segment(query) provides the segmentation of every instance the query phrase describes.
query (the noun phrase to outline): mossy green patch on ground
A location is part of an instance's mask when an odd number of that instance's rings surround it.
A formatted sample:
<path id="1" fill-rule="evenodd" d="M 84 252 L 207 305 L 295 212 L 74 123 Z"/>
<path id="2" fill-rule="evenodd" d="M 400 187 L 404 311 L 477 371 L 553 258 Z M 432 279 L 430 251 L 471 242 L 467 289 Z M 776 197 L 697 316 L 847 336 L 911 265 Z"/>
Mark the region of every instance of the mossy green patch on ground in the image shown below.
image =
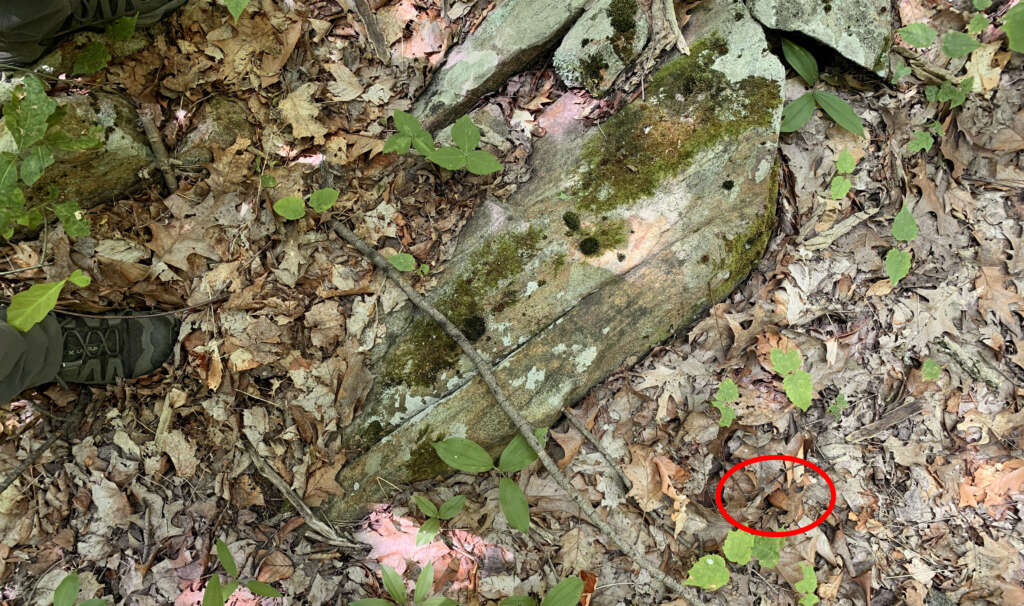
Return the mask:
<path id="1" fill-rule="evenodd" d="M 616 54 L 625 65 L 632 60 L 635 54 L 634 49 L 634 39 L 636 35 L 636 15 L 639 7 L 636 0 L 612 0 L 607 10 L 608 16 L 615 33 L 611 41 Z"/>
<path id="2" fill-rule="evenodd" d="M 778 83 L 765 78 L 751 77 L 735 83 L 711 67 L 717 59 L 729 51 L 721 37 L 714 35 L 693 45 L 691 55 L 678 58 L 660 69 L 647 88 L 648 101 L 635 101 L 602 125 L 601 133 L 590 139 L 583 149 L 584 168 L 572 193 L 577 197 L 579 209 L 599 213 L 625 206 L 653 193 L 664 178 L 677 174 L 689 166 L 698 153 L 729 137 L 737 137 L 753 127 L 768 127 L 775 116 L 775 110 L 782 102 Z"/>
<path id="3" fill-rule="evenodd" d="M 406 465 L 412 477 L 427 478 L 446 474 L 449 468 L 440 458 L 431 444 L 436 441 L 443 440 L 444 436 L 439 435 L 431 440 L 429 428 L 424 428 L 416 442 L 416 446 L 410 451 L 410 459 Z"/>

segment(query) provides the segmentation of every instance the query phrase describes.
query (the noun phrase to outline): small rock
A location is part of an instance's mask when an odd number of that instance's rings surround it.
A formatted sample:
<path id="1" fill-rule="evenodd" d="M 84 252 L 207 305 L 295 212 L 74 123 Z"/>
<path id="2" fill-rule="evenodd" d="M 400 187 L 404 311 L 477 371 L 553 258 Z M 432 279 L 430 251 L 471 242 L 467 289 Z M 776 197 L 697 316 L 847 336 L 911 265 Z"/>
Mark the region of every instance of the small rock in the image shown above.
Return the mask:
<path id="1" fill-rule="evenodd" d="M 589 8 L 570 30 L 554 54 L 553 63 L 556 70 L 565 83 L 572 87 L 584 87 L 594 96 L 603 96 L 632 59 L 638 55 L 648 40 L 649 28 L 645 13 L 635 0 L 600 0 Z"/>
<path id="2" fill-rule="evenodd" d="M 175 156 L 186 167 L 194 168 L 208 163 L 213 160 L 211 145 L 215 144 L 225 148 L 235 143 L 236 138 L 240 136 L 251 139 L 255 136 L 255 129 L 248 119 L 250 111 L 242 104 L 225 96 L 216 96 L 207 101 L 197 112 L 193 121 L 194 126 L 179 146 Z"/>

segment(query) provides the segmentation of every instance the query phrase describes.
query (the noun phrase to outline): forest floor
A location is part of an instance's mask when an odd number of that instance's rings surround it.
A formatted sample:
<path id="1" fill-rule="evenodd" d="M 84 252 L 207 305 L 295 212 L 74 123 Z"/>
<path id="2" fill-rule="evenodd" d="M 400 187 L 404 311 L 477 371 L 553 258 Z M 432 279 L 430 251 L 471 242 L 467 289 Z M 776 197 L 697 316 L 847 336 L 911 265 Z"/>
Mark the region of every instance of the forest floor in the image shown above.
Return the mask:
<path id="1" fill-rule="evenodd" d="M 211 545 L 223 538 L 247 576 L 271 583 L 288 598 L 258 598 L 239 588 L 229 604 L 334 604 L 383 595 L 377 561 L 414 572 L 429 560 L 447 568 L 436 589 L 463 604 L 490 605 L 511 594 L 543 595 L 559 578 L 579 574 L 588 582 L 584 605 L 680 605 L 583 520 L 538 463 L 526 468 L 517 479 L 530 501 L 533 527 L 528 534 L 512 531 L 499 510 L 497 477 L 458 475 L 409 487 L 398 486 L 356 535 L 375 545 L 371 554 L 350 554 L 308 536 L 295 509 L 251 463 L 248 444 L 312 507 L 339 491 L 332 479 L 350 455 L 338 443 L 338 431 L 354 412 L 336 407 L 339 380 L 366 375 L 360 360 L 384 329 L 376 320 L 403 296 L 364 258 L 333 236 L 326 222 L 345 217 L 378 251 L 409 252 L 436 273 L 453 253 L 455 237 L 483 195 L 506 197 L 534 171 L 529 156 L 538 114 L 566 91 L 546 60 L 534 64 L 487 99 L 509 120 L 504 139 L 489 146 L 506 167 L 498 176 L 477 177 L 443 171 L 418 158 L 380 154 L 392 110 L 408 110 L 452 44 L 476 28 L 494 4 L 455 0 L 444 17 L 436 0 L 394 0 L 376 11 L 397 59 L 386 65 L 374 57 L 357 16 L 333 4 L 254 2 L 236 23 L 212 0 L 194 0 L 158 25 L 137 34 L 146 44 L 94 76 L 57 83 L 56 90 L 114 87 L 154 111 L 168 149 L 179 146 L 199 105 L 215 94 L 239 100 L 249 111 L 254 135 L 218 148 L 206 166 L 175 166 L 180 189 L 167 197 L 158 184 L 91 211 L 92 237 L 70 239 L 58 228 L 36 239 L 0 245 L 1 271 L 45 264 L 44 268 L 3 277 L 5 295 L 76 266 L 93 275 L 93 285 L 62 300 L 62 308 L 92 310 L 188 307 L 175 357 L 165 372 L 94 392 L 84 420 L 0 497 L 0 604 L 48 604 L 63 575 L 78 571 L 86 597 L 103 596 L 119 604 L 199 604 L 208 578 L 218 569 Z M 983 88 L 953 112 L 924 101 L 923 83 L 913 76 L 894 84 L 820 56 L 825 77 L 863 118 L 868 134 L 861 140 L 817 114 L 798 132 L 782 135 L 779 226 L 764 259 L 743 286 L 684 334 L 615 372 L 572 409 L 606 451 L 604 455 L 564 418 L 550 431 L 549 452 L 599 511 L 670 574 L 682 580 L 698 556 L 717 551 L 731 526 L 714 510 L 715 483 L 736 462 L 766 453 L 813 459 L 836 482 L 839 503 L 823 525 L 786 541 L 777 567 L 736 566 L 726 587 L 701 594 L 707 604 L 797 604 L 801 562 L 813 563 L 824 604 L 1024 604 L 1024 458 L 1022 431 L 1024 272 L 1024 56 L 1017 54 L 984 70 Z M 820 515 L 829 496 L 816 475 L 798 467 L 776 482 L 743 473 L 725 494 L 727 506 L 739 508 L 758 491 L 768 500 L 746 518 L 760 528 L 802 525 Z M 11 469 L 56 430 L 74 407 L 75 393 L 50 385 L 34 399 L 15 403 L 3 413 L 2 467 Z M 807 412 L 792 407 L 767 357 L 779 345 L 799 348 L 816 397 Z M 272 201 L 328 183 L 342 184 L 341 200 L 330 213 L 286 224 L 270 212 Z M 894 288 L 883 267 L 894 216 L 906 205 L 919 226 L 910 274 Z M 423 517 L 412 504 L 413 493 L 439 502 L 463 494 L 468 503 L 439 541 L 418 550 L 413 543 Z M 738 420 L 724 430 L 709 402 L 727 377 L 739 385 Z M 949 23 L 963 16 L 926 0 L 899 2 L 902 18 Z M 841 150 L 856 158 L 850 193 L 836 200 L 828 192 Z M 935 120 L 943 132 L 930 151 L 910 154 L 906 141 Z M 596 121 L 639 92 L 613 91 L 606 99 L 586 101 Z M 802 93 L 795 77 L 787 82 L 787 99 Z M 89 35 L 65 42 L 71 54 Z M 412 277 L 425 292 L 431 276 Z"/>

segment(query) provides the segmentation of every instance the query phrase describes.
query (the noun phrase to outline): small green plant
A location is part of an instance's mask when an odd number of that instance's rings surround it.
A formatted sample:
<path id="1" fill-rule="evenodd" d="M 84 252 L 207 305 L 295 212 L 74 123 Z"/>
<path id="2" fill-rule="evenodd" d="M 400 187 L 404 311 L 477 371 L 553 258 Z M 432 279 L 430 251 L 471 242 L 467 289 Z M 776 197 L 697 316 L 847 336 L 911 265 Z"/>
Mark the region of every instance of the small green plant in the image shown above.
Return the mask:
<path id="1" fill-rule="evenodd" d="M 781 549 L 785 541 L 785 537 L 761 537 L 737 529 L 729 532 L 722 546 L 722 552 L 728 560 L 738 565 L 745 565 L 756 559 L 762 569 L 774 567 L 778 563 Z M 731 577 L 730 570 L 724 558 L 716 554 L 704 554 L 690 567 L 688 579 L 683 584 L 696 586 L 709 591 L 714 591 L 726 585 Z"/>
<path id="2" fill-rule="evenodd" d="M 783 385 L 788 399 L 798 408 L 805 411 L 810 407 L 813 395 L 812 379 L 810 374 L 802 369 L 802 356 L 798 350 L 783 351 L 774 347 L 769 354 L 774 371 L 783 377 Z"/>
<path id="3" fill-rule="evenodd" d="M 468 116 L 462 116 L 452 125 L 451 136 L 457 146 L 436 148 L 431 134 L 423 128 L 419 120 L 411 114 L 395 109 L 394 120 L 397 132 L 389 138 L 382 149 L 382 153 L 395 153 L 404 154 L 413 148 L 432 162 L 445 169 L 453 171 L 465 168 L 470 172 L 477 175 L 488 175 L 502 170 L 502 164 L 488 151 L 476 149 L 480 140 L 480 130 Z"/>
<path id="4" fill-rule="evenodd" d="M 546 594 L 542 601 L 541 606 L 576 606 L 582 597 L 584 589 L 584 582 L 578 577 L 570 577 L 563 580 Z M 536 606 L 536 601 L 530 596 L 510 596 L 501 600 L 498 606 Z"/>
<path id="5" fill-rule="evenodd" d="M 349 606 L 392 606 L 396 604 L 404 606 L 410 603 L 410 598 L 403 578 L 393 569 L 381 563 L 381 575 L 384 586 L 391 599 L 373 598 L 366 598 L 351 602 Z M 427 597 L 432 593 L 434 578 L 434 572 L 433 563 L 429 563 L 421 569 L 417 579 L 411 603 L 417 606 L 456 606 L 456 601 L 442 596 Z"/>
<path id="6" fill-rule="evenodd" d="M 107 66 L 112 57 L 108 44 L 98 40 L 89 43 L 77 54 L 73 63 L 72 69 L 75 74 L 90 75 L 98 72 Z M 135 32 L 138 14 L 129 16 L 123 16 L 111 22 L 105 29 L 105 37 L 112 42 L 128 40 Z"/>
<path id="7" fill-rule="evenodd" d="M 222 586 L 219 573 L 215 572 L 211 576 L 204 591 L 202 606 L 223 606 L 239 586 L 243 584 L 255 595 L 266 597 L 284 597 L 281 593 L 269 584 L 256 580 L 240 581 L 238 567 L 226 543 L 219 538 L 216 542 L 217 558 L 224 570 L 233 580 Z"/>
<path id="8" fill-rule="evenodd" d="M 830 194 L 833 200 L 838 200 L 843 199 L 850 191 L 852 187 L 852 183 L 846 175 L 850 175 L 854 170 L 856 162 L 852 155 L 849 151 L 844 148 L 839 154 L 836 159 L 837 174 L 833 178 L 830 184 Z"/>
<path id="9" fill-rule="evenodd" d="M 817 587 L 817 579 L 813 568 L 805 562 L 801 562 L 800 565 L 802 570 L 803 576 L 802 580 L 797 582 L 794 587 L 801 595 L 799 602 L 799 606 L 813 606 L 819 602 L 819 598 L 815 594 Z"/>
<path id="10" fill-rule="evenodd" d="M 929 358 L 924 361 L 921 368 L 921 375 L 924 380 L 929 381 L 937 381 L 941 375 L 942 369 L 935 361 Z"/>
<path id="11" fill-rule="evenodd" d="M 720 383 L 713 400 L 711 402 L 711 406 L 715 408 L 722 414 L 718 424 L 722 427 L 729 427 L 736 418 L 736 412 L 734 408 L 728 404 L 739 399 L 739 394 L 737 385 L 732 379 L 726 378 Z"/>
<path id="12" fill-rule="evenodd" d="M 88 287 L 91 283 L 92 278 L 77 268 L 68 278 L 57 282 L 35 284 L 28 289 L 14 295 L 7 310 L 7 323 L 22 332 L 26 332 L 41 321 L 55 308 L 61 292 L 68 281 L 78 287 Z"/>
<path id="13" fill-rule="evenodd" d="M 415 271 L 424 277 L 429 274 L 430 268 L 427 264 L 417 264 L 415 257 L 407 253 L 398 253 L 389 257 L 388 260 L 393 267 L 402 272 L 411 272 Z"/>
<path id="14" fill-rule="evenodd" d="M 273 204 L 273 208 L 276 213 L 287 220 L 297 220 L 305 217 L 307 201 L 298 196 L 289 196 L 278 200 Z M 336 203 L 340 195 L 338 190 L 331 188 L 323 188 L 313 192 L 309 197 L 308 206 L 318 213 L 322 213 L 331 209 Z"/>
<path id="15" fill-rule="evenodd" d="M 892 285 L 896 286 L 902 279 L 908 275 L 912 260 L 911 252 L 895 247 L 889 250 L 885 258 L 885 269 Z M 908 243 L 914 240 L 918 233 L 918 227 L 914 218 L 905 205 L 896 216 L 891 227 L 891 232 L 894 238 L 900 242 Z"/>
<path id="16" fill-rule="evenodd" d="M 430 500 L 422 496 L 414 495 L 413 499 L 419 509 L 427 518 L 417 534 L 416 545 L 421 546 L 430 543 L 440 530 L 441 521 L 453 519 L 463 509 L 466 499 L 464 495 L 458 495 L 444 502 L 439 508 Z"/>
<path id="17" fill-rule="evenodd" d="M 497 466 L 486 450 L 471 440 L 465 438 L 453 437 L 431 444 L 443 462 L 458 470 L 471 473 L 486 473 L 496 468 L 504 474 L 512 474 L 521 470 L 539 458 L 522 435 L 518 435 L 502 451 Z M 508 477 L 502 477 L 499 482 L 499 499 L 502 511 L 511 527 L 525 533 L 529 530 L 530 521 L 528 505 L 525 495 L 516 483 Z M 542 445 L 546 439 L 546 429 L 538 429 L 534 435 Z"/>
<path id="18" fill-rule="evenodd" d="M 237 24 L 239 18 L 250 3 L 250 0 L 222 0 L 223 4 L 226 6 L 234 21 Z"/>
<path id="19" fill-rule="evenodd" d="M 833 93 L 819 89 L 811 90 L 785 106 L 782 113 L 781 133 L 796 131 L 804 125 L 813 113 L 815 107 L 819 107 L 841 127 L 860 137 L 864 136 L 863 122 L 848 103 Z M 783 39 L 782 44 L 783 54 L 787 61 L 807 84 L 812 88 L 817 85 L 819 78 L 818 63 L 809 51 L 787 39 Z"/>
<path id="20" fill-rule="evenodd" d="M 54 592 L 53 601 L 53 606 L 75 606 L 80 590 L 80 581 L 77 573 L 70 573 L 62 580 Z M 95 598 L 79 602 L 77 606 L 107 606 L 107 601 L 99 598 Z"/>
<path id="21" fill-rule="evenodd" d="M 834 416 L 837 421 L 841 419 L 843 411 L 849 407 L 849 405 L 843 393 L 838 393 L 831 405 L 825 411 Z"/>

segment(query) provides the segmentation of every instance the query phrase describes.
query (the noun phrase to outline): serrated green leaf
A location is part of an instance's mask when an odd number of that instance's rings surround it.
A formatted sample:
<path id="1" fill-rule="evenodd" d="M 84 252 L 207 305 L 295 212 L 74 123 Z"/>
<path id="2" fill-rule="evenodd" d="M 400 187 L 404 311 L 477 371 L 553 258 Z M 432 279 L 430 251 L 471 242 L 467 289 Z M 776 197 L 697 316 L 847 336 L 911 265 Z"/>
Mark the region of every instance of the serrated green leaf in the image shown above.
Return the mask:
<path id="1" fill-rule="evenodd" d="M 62 224 L 66 235 L 73 238 L 86 237 L 90 235 L 91 231 L 91 222 L 76 202 L 64 202 L 53 206 L 52 208 L 57 218 Z"/>
<path id="2" fill-rule="evenodd" d="M 942 49 L 943 53 L 952 58 L 957 58 L 965 56 L 969 54 L 981 46 L 979 42 L 971 36 L 962 32 L 948 32 L 942 36 Z"/>
<path id="3" fill-rule="evenodd" d="M 463 495 L 458 495 L 446 501 L 442 505 L 439 509 L 437 517 L 443 520 L 448 520 L 454 518 L 462 509 L 466 501 L 466 497 Z"/>
<path id="4" fill-rule="evenodd" d="M 413 114 L 399 110 L 395 110 L 393 116 L 396 129 L 401 133 L 406 134 L 411 136 L 415 135 L 423 130 L 420 122 Z"/>
<path id="5" fill-rule="evenodd" d="M 526 596 L 511 596 L 502 599 L 499 603 L 499 606 L 537 606 L 535 601 L 532 597 Z"/>
<path id="6" fill-rule="evenodd" d="M 424 497 L 419 495 L 413 495 L 413 499 L 418 509 L 427 517 L 438 517 L 438 509 L 431 501 Z"/>
<path id="7" fill-rule="evenodd" d="M 981 11 L 988 9 L 992 4 L 992 0 L 973 0 L 972 3 L 975 9 Z"/>
<path id="8" fill-rule="evenodd" d="M 813 395 L 813 388 L 811 375 L 807 371 L 799 370 L 786 376 L 783 380 L 783 385 L 787 396 L 792 403 L 798 408 L 805 411 L 810 407 Z"/>
<path id="9" fill-rule="evenodd" d="M 239 18 L 246 8 L 247 8 L 251 0 L 223 0 L 236 25 Z"/>
<path id="10" fill-rule="evenodd" d="M 434 570 L 433 563 L 429 563 L 422 568 L 416 582 L 413 600 L 416 604 L 422 602 L 432 593 L 434 578 Z"/>
<path id="11" fill-rule="evenodd" d="M 256 580 L 252 580 L 245 582 L 245 586 L 254 594 L 265 597 L 284 597 L 282 593 L 272 586 L 264 582 Z"/>
<path id="12" fill-rule="evenodd" d="M 62 280 L 57 282 L 36 284 L 12 297 L 7 312 L 7 322 L 21 332 L 26 332 L 45 318 L 55 307 L 66 280 Z"/>
<path id="13" fill-rule="evenodd" d="M 909 272 L 911 265 L 912 258 L 910 253 L 899 249 L 894 248 L 889 250 L 885 258 L 885 269 L 892 285 L 896 286 Z"/>
<path id="14" fill-rule="evenodd" d="M 426 545 L 430 543 L 438 533 L 440 529 L 440 520 L 435 517 L 431 517 L 423 523 L 417 533 L 416 544 L 418 546 Z"/>
<path id="15" fill-rule="evenodd" d="M 238 567 L 226 543 L 219 538 L 216 542 L 216 551 L 218 560 L 226 571 L 233 577 L 237 578 L 239 575 Z"/>
<path id="16" fill-rule="evenodd" d="M 468 115 L 464 115 L 457 120 L 454 124 L 451 131 L 452 138 L 456 145 L 467 154 L 476 149 L 480 139 L 480 130 L 472 121 Z"/>
<path id="17" fill-rule="evenodd" d="M 933 359 L 926 359 L 922 365 L 921 374 L 922 378 L 927 381 L 934 381 L 940 378 L 941 372 L 941 368 Z"/>
<path id="18" fill-rule="evenodd" d="M 584 583 L 582 579 L 578 577 L 570 577 L 563 580 L 546 594 L 540 606 L 575 606 L 583 595 Z"/>
<path id="19" fill-rule="evenodd" d="M 783 37 L 782 42 L 782 48 L 784 56 L 787 61 L 809 86 L 813 86 L 817 83 L 819 75 L 817 61 L 811 53 L 801 46 Z"/>
<path id="20" fill-rule="evenodd" d="M 386 154 L 389 153 L 393 153 L 404 154 L 408 152 L 412 143 L 412 138 L 409 134 L 396 133 L 387 139 L 381 151 Z"/>
<path id="21" fill-rule="evenodd" d="M 68 278 L 67 280 L 78 287 L 86 287 L 90 285 L 92 281 L 91 277 L 80 269 L 75 269 Z"/>
<path id="22" fill-rule="evenodd" d="M 70 573 L 61 581 L 54 592 L 53 603 L 54 606 L 74 606 L 76 600 L 80 589 L 80 581 L 77 573 Z"/>
<path id="23" fill-rule="evenodd" d="M 967 27 L 968 34 L 973 36 L 978 34 L 989 25 L 989 21 L 982 13 L 975 13 L 972 18 Z"/>
<path id="24" fill-rule="evenodd" d="M 499 497 L 501 508 L 510 526 L 522 532 L 528 532 L 530 523 L 529 509 L 525 494 L 515 482 L 508 478 L 501 478 L 499 485 Z"/>
<path id="25" fill-rule="evenodd" d="M 105 34 L 107 38 L 113 41 L 121 41 L 128 40 L 135 33 L 138 14 L 123 16 L 116 19 L 109 24 L 105 29 Z"/>
<path id="26" fill-rule="evenodd" d="M 925 88 L 925 97 L 928 102 L 933 102 L 937 100 L 939 89 L 939 87 L 935 85 L 927 85 Z"/>
<path id="27" fill-rule="evenodd" d="M 914 132 L 912 137 L 908 143 L 907 148 L 909 153 L 916 153 L 920 151 L 930 151 L 934 143 L 934 139 L 931 133 L 921 130 L 919 130 Z"/>
<path id="28" fill-rule="evenodd" d="M 209 579 L 205 588 L 202 600 L 202 606 L 224 606 L 226 599 L 223 595 L 219 575 L 215 573 Z"/>
<path id="29" fill-rule="evenodd" d="M 22 159 L 20 170 L 22 180 L 26 185 L 31 186 L 41 177 L 46 168 L 52 165 L 55 160 L 51 149 L 46 144 L 38 144 L 31 147 Z"/>
<path id="30" fill-rule="evenodd" d="M 757 559 L 759 564 L 763 568 L 772 568 L 779 562 L 781 549 L 785 542 L 785 537 L 766 537 L 756 536 L 753 544 L 752 553 L 753 557 Z"/>
<path id="31" fill-rule="evenodd" d="M 815 101 L 839 126 L 860 137 L 864 136 L 863 124 L 860 118 L 848 103 L 833 93 L 821 90 L 817 90 L 813 92 Z"/>
<path id="32" fill-rule="evenodd" d="M 713 400 L 723 403 L 726 403 L 736 401 L 739 397 L 738 387 L 734 381 L 730 378 L 726 378 L 720 382 Z"/>
<path id="33" fill-rule="evenodd" d="M 894 219 L 891 228 L 891 233 L 896 240 L 904 242 L 909 242 L 915 239 L 918 234 L 918 226 L 908 207 L 903 206 Z"/>
<path id="34" fill-rule="evenodd" d="M 840 174 L 850 174 L 855 170 L 856 162 L 852 154 L 844 147 L 837 156 L 836 161 L 837 172 Z"/>
<path id="35" fill-rule="evenodd" d="M 312 193 L 309 200 L 309 206 L 318 212 L 324 212 L 332 208 L 337 201 L 340 195 L 338 190 L 331 188 L 322 188 Z"/>
<path id="36" fill-rule="evenodd" d="M 844 410 L 850 406 L 843 393 L 838 393 L 832 404 L 830 404 L 826 411 L 836 417 L 837 422 L 840 419 Z"/>
<path id="37" fill-rule="evenodd" d="M 782 113 L 780 131 L 784 133 L 798 130 L 806 123 L 813 113 L 815 106 L 815 100 L 812 92 L 808 92 L 785 106 Z"/>
<path id="38" fill-rule="evenodd" d="M 1002 28 L 1007 36 L 1009 49 L 1019 53 L 1024 53 L 1024 3 L 1019 3 L 1015 5 L 1005 14 Z"/>
<path id="39" fill-rule="evenodd" d="M 390 601 L 378 598 L 366 598 L 358 600 L 349 603 L 349 606 L 394 606 L 394 603 Z"/>
<path id="40" fill-rule="evenodd" d="M 851 190 L 852 184 L 849 179 L 841 175 L 837 175 L 832 178 L 830 185 L 830 194 L 832 199 L 837 200 L 843 199 Z"/>
<path id="41" fill-rule="evenodd" d="M 5 124 L 19 151 L 25 150 L 44 138 L 49 127 L 48 119 L 57 109 L 57 102 L 46 94 L 43 82 L 33 75 L 27 75 L 22 84 L 16 87 L 10 99 L 5 103 L 3 112 Z"/>
<path id="42" fill-rule="evenodd" d="M 503 450 L 499 458 L 498 469 L 503 472 L 508 473 L 513 473 L 518 472 L 537 459 L 538 455 L 533 450 L 522 435 L 517 435 Z M 545 440 L 545 429 L 538 429 L 537 439 L 542 445 Z"/>
<path id="43" fill-rule="evenodd" d="M 500 171 L 504 168 L 499 161 L 491 154 L 484 150 L 476 150 L 469 153 L 467 157 L 466 166 L 467 170 L 473 174 L 478 175 L 488 175 Z"/>
<path id="44" fill-rule="evenodd" d="M 952 109 L 964 103 L 967 97 L 968 90 L 949 81 L 943 82 L 937 93 L 936 98 L 939 102 L 949 102 Z M 969 79 L 973 82 L 973 78 Z"/>
<path id="45" fill-rule="evenodd" d="M 439 457 L 448 465 L 458 470 L 473 473 L 481 473 L 493 469 L 493 461 L 487 451 L 472 441 L 464 438 L 453 437 L 431 444 Z"/>
<path id="46" fill-rule="evenodd" d="M 696 586 L 709 591 L 715 591 L 729 582 L 730 573 L 725 561 L 720 555 L 703 555 L 693 564 L 688 573 L 688 577 L 684 584 Z"/>
<path id="47" fill-rule="evenodd" d="M 746 565 L 751 559 L 755 535 L 737 529 L 729 532 L 722 547 L 723 553 L 728 560 L 739 565 Z"/>
<path id="48" fill-rule="evenodd" d="M 301 197 L 295 196 L 290 196 L 280 199 L 274 203 L 273 208 L 276 213 L 287 220 L 297 220 L 305 217 L 305 202 Z"/>
<path id="49" fill-rule="evenodd" d="M 73 72 L 76 74 L 83 74 L 87 75 L 96 73 L 107 66 L 112 57 L 104 43 L 98 41 L 94 41 L 85 46 L 75 57 L 73 65 Z"/>
<path id="50" fill-rule="evenodd" d="M 401 576 L 393 569 L 387 565 L 381 564 L 381 573 L 384 586 L 391 598 L 400 604 L 404 604 L 408 598 L 405 583 Z"/>
<path id="51" fill-rule="evenodd" d="M 735 409 L 730 405 L 716 401 L 712 401 L 711 405 L 719 411 L 721 415 L 719 421 L 719 427 L 730 427 L 737 415 Z"/>
<path id="52" fill-rule="evenodd" d="M 461 169 L 466 166 L 467 154 L 455 147 L 443 147 L 431 151 L 427 156 L 429 160 L 441 167 L 452 171 Z"/>
<path id="53" fill-rule="evenodd" d="M 816 576 L 812 567 L 805 562 L 801 562 L 800 565 L 802 572 L 802 579 L 794 584 L 794 588 L 800 593 L 805 594 L 813 594 L 815 591 L 818 585 Z"/>
<path id="54" fill-rule="evenodd" d="M 770 358 L 774 371 L 780 375 L 784 376 L 797 371 L 802 367 L 802 357 L 799 351 L 795 349 L 786 351 L 774 347 L 770 352 Z"/>
<path id="55" fill-rule="evenodd" d="M 909 45 L 916 48 L 926 48 L 932 44 L 938 34 L 935 29 L 923 23 L 913 23 L 897 30 L 905 42 Z"/>
<path id="56" fill-rule="evenodd" d="M 389 262 L 397 269 L 402 272 L 410 272 L 415 270 L 417 265 L 416 259 L 411 254 L 405 253 L 398 253 L 388 258 Z"/>

